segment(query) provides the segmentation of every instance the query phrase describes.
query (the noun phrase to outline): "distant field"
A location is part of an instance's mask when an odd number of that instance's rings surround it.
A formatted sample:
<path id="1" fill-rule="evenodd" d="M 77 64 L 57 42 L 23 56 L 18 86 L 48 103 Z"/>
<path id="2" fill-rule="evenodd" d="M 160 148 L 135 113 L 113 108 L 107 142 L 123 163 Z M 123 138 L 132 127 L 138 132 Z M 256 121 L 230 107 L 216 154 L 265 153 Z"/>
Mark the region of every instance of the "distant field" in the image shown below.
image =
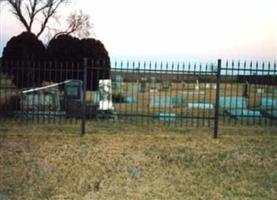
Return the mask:
<path id="1" fill-rule="evenodd" d="M 271 200 L 276 199 L 277 193 L 277 133 L 276 128 L 243 127 L 222 127 L 220 139 L 214 140 L 211 136 L 211 129 L 195 129 L 157 126 L 147 128 L 118 124 L 111 124 L 107 122 L 105 125 L 96 123 L 88 125 L 88 134 L 81 138 L 77 135 L 80 126 L 74 125 L 35 125 L 29 126 L 10 123 L 0 125 L 0 195 L 13 199 L 133 199 L 244 199 Z"/>

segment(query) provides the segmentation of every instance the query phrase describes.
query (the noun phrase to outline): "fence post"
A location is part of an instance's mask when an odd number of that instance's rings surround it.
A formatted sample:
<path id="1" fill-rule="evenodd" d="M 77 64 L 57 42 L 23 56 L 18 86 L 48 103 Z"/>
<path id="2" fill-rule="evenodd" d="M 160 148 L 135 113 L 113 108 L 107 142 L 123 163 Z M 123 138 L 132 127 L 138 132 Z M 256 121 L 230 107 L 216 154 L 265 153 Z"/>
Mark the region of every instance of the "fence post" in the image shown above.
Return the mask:
<path id="1" fill-rule="evenodd" d="M 83 83 L 82 87 L 83 91 L 82 102 L 82 112 L 81 129 L 81 135 L 82 137 L 85 133 L 86 119 L 86 98 L 87 82 L 87 74 L 88 60 L 89 59 L 85 58 L 83 60 L 84 69 L 83 74 Z"/>
<path id="2" fill-rule="evenodd" d="M 218 136 L 219 117 L 219 110 L 220 104 L 219 106 L 220 89 L 221 73 L 221 68 L 222 60 L 220 59 L 218 59 L 217 64 L 217 68 L 216 85 L 216 98 L 215 105 L 214 126 L 214 138 L 217 138 Z"/>

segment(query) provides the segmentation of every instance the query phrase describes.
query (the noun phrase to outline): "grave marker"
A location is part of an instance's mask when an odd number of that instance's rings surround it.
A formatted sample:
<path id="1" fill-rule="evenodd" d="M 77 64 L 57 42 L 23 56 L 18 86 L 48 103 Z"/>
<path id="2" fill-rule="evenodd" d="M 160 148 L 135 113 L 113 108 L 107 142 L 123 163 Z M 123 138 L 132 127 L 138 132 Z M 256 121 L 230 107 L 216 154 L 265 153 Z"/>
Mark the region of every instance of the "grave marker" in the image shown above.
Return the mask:
<path id="1" fill-rule="evenodd" d="M 199 80 L 196 80 L 195 90 L 198 91 L 200 89 L 199 84 Z"/>
<path id="2" fill-rule="evenodd" d="M 157 92 L 156 81 L 156 77 L 151 77 L 150 80 L 151 78 L 150 88 L 150 92 Z"/>
<path id="3" fill-rule="evenodd" d="M 162 86 L 161 91 L 168 91 L 170 89 L 171 85 L 170 81 L 169 80 L 165 80 L 162 82 Z"/>
<path id="4" fill-rule="evenodd" d="M 153 108 L 157 108 L 172 107 L 177 105 L 181 105 L 181 106 L 186 104 L 186 100 L 181 97 L 177 97 L 163 96 L 151 96 L 150 99 L 150 107 Z"/>
<path id="5" fill-rule="evenodd" d="M 113 104 L 112 101 L 112 87 L 111 80 L 109 79 L 101 79 L 103 80 L 99 80 L 99 93 L 100 97 L 99 106 L 99 110 L 114 110 Z"/>
<path id="6" fill-rule="evenodd" d="M 115 94 L 119 94 L 123 93 L 123 85 L 124 87 L 123 77 L 120 75 L 116 75 L 115 80 L 112 85 L 113 91 Z"/>
<path id="7" fill-rule="evenodd" d="M 241 96 L 227 96 L 225 97 L 220 97 L 219 100 L 219 104 L 221 108 L 228 109 L 240 109 L 247 108 L 247 105 L 246 98 Z"/>
<path id="8" fill-rule="evenodd" d="M 147 78 L 146 77 L 142 77 L 140 81 L 140 92 L 142 93 L 146 92 Z"/>
<path id="9" fill-rule="evenodd" d="M 277 109 L 277 99 L 275 98 L 267 97 L 265 97 L 260 100 L 260 105 L 261 109 L 266 110 L 270 110 Z"/>

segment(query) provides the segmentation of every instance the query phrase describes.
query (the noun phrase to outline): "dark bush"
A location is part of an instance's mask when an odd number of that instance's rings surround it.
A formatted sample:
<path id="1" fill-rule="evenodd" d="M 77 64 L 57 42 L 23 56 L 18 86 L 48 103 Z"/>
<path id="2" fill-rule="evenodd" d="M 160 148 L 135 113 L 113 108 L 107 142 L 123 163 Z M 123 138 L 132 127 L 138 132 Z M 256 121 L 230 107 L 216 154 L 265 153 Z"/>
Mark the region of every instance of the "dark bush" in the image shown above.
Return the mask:
<path id="1" fill-rule="evenodd" d="M 99 79 L 106 79 L 110 77 L 110 59 L 108 53 L 105 48 L 103 44 L 98 40 L 92 39 L 93 38 L 78 40 L 80 39 L 67 35 L 61 35 L 56 38 L 50 41 L 47 50 L 48 59 L 60 63 L 58 66 L 59 70 L 58 74 L 56 74 L 57 79 L 54 80 L 55 82 L 59 81 L 63 81 L 69 79 L 83 79 L 83 61 L 85 57 L 88 58 L 88 65 L 87 88 L 91 90 L 96 90 L 98 86 Z M 55 74 L 52 73 L 47 79 L 53 80 Z M 64 72 L 60 72 L 61 69 Z"/>
<path id="2" fill-rule="evenodd" d="M 76 79 L 83 80 L 84 57 L 88 58 L 88 63 L 87 88 L 91 90 L 96 90 L 98 87 L 98 83 L 99 79 L 106 79 L 110 77 L 110 58 L 103 44 L 98 40 L 90 38 L 81 40 L 77 38 L 67 35 L 62 35 L 50 41 L 46 50 L 41 41 L 39 41 L 35 35 L 31 33 L 24 32 L 9 41 L 3 52 L 4 73 L 5 73 L 11 76 L 15 84 L 18 88 L 29 87 L 34 87 L 40 85 L 44 81 L 48 81 L 59 82 L 70 79 Z"/>
<path id="3" fill-rule="evenodd" d="M 3 72 L 11 76 L 16 86 L 20 88 L 27 87 L 40 84 L 39 75 L 39 71 L 37 63 L 40 61 L 45 59 L 46 54 L 46 50 L 42 42 L 32 33 L 24 32 L 19 35 L 11 38 L 8 42 L 6 46 L 3 51 L 2 61 L 3 63 Z"/>
<path id="4" fill-rule="evenodd" d="M 11 60 L 15 61 L 22 60 L 40 60 L 45 58 L 45 48 L 43 44 L 33 33 L 27 32 L 23 32 L 19 35 L 11 38 L 8 42 L 6 46 L 3 51 L 3 57 L 2 55 L 3 60 Z"/>

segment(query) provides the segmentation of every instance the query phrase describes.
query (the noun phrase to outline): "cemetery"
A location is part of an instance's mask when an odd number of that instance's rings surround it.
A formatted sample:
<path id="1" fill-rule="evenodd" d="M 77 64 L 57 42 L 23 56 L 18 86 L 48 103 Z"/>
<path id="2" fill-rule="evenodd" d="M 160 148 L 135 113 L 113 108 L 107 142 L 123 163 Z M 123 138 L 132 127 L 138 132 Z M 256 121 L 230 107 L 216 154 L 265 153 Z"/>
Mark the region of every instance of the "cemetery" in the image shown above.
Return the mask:
<path id="1" fill-rule="evenodd" d="M 276 41 L 277 32 L 276 21 L 276 0 L 260 1 L 146 1 L 82 1 L 60 0 L 0 0 L 0 200 L 139 200 L 186 200 L 273 200 L 277 199 L 277 84 Z M 246 59 L 248 61 L 229 61 L 226 57 Z M 225 57 L 215 59 L 215 55 Z"/>
<path id="2" fill-rule="evenodd" d="M 125 81 L 122 75 L 117 74 L 114 79 L 107 79 L 99 80 L 99 86 L 98 90 L 87 90 L 85 95 L 86 107 L 86 117 L 91 118 L 98 117 L 100 112 L 103 119 L 105 112 L 117 116 L 143 114 L 162 121 L 163 116 L 170 121 L 177 119 L 183 115 L 187 117 L 203 116 L 209 118 L 214 115 L 215 101 L 215 89 L 212 84 L 196 81 L 195 83 L 180 81 L 159 81 L 153 76 L 149 78 L 140 77 L 142 78 L 132 81 Z M 43 119 L 52 118 L 80 118 L 82 114 L 82 101 L 83 96 L 82 81 L 78 80 L 67 80 L 60 83 L 53 83 L 39 87 L 26 89 L 19 92 L 15 88 L 6 90 L 5 95 L 12 91 L 14 92 L 13 99 L 18 96 L 20 98 L 14 113 L 17 117 L 34 118 L 38 117 Z M 266 89 L 262 87 L 247 85 L 246 91 L 246 84 L 228 84 L 223 83 L 221 86 L 221 94 L 219 98 L 220 114 L 236 119 L 243 118 L 264 118 L 276 119 L 276 114 L 277 96 L 274 92 L 275 88 L 267 87 Z"/>

